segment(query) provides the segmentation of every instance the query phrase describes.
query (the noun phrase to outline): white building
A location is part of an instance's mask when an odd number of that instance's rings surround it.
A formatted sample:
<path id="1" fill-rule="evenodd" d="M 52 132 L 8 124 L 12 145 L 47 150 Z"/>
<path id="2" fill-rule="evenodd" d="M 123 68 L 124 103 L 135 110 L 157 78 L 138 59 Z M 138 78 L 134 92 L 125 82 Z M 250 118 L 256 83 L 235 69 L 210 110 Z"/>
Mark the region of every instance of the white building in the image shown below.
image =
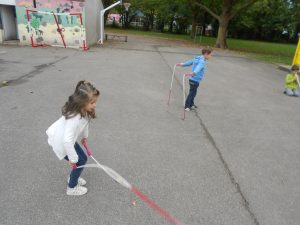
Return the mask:
<path id="1" fill-rule="evenodd" d="M 16 18 L 16 12 L 15 7 L 16 3 L 15 0 L 0 0 L 0 43 L 3 43 L 4 41 L 17 40 L 18 38 Z"/>

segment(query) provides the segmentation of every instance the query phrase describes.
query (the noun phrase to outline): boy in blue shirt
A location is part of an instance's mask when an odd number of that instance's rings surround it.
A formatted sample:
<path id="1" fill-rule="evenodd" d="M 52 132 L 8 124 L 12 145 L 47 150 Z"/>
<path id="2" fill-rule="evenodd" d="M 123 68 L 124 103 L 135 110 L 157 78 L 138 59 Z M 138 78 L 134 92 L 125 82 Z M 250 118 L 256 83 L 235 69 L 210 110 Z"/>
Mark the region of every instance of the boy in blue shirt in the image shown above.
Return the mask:
<path id="1" fill-rule="evenodd" d="M 193 72 L 186 74 L 190 76 L 189 80 L 190 88 L 185 104 L 185 110 L 188 111 L 197 107 L 194 103 L 194 99 L 197 93 L 197 89 L 199 86 L 199 84 L 202 79 L 204 75 L 206 65 L 206 61 L 211 58 L 212 48 L 210 47 L 204 47 L 202 50 L 202 54 L 201 56 L 197 56 L 193 59 L 189 60 L 184 63 L 180 63 L 175 66 L 179 66 L 185 67 L 193 65 L 192 66 L 192 70 Z"/>

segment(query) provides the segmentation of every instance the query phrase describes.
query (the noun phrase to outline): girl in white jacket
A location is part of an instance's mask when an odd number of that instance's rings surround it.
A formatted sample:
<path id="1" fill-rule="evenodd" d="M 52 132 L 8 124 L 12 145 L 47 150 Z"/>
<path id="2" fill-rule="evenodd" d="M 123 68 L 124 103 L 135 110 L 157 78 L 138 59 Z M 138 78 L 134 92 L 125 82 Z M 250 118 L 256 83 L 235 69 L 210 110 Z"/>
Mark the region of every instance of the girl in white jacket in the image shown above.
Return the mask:
<path id="1" fill-rule="evenodd" d="M 100 92 L 90 83 L 86 81 L 79 81 L 74 92 L 62 108 L 62 117 L 49 127 L 46 132 L 48 136 L 48 142 L 59 159 L 66 159 L 70 164 L 73 169 L 72 170 L 68 179 L 67 195 L 83 195 L 87 192 L 87 188 L 83 187 L 86 183 L 84 179 L 79 177 L 84 168 L 75 168 L 86 164 L 87 157 L 83 149 L 78 143 L 82 143 L 86 142 L 88 135 L 88 122 L 96 117 L 95 112 L 96 105 Z"/>

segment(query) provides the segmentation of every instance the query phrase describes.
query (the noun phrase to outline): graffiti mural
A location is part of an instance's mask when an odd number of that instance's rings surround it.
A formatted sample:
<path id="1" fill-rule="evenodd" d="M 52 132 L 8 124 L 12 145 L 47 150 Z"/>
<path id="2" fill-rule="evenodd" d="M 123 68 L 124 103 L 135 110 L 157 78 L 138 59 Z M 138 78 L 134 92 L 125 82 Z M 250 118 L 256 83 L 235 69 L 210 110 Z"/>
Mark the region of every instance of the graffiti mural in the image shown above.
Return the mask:
<path id="1" fill-rule="evenodd" d="M 85 5 L 85 1 L 81 0 L 36 0 L 36 4 L 38 8 L 44 8 L 55 9 L 59 9 L 60 12 L 65 13 L 71 13 L 69 12 L 75 13 L 79 13 L 83 12 L 83 9 Z"/>
<path id="2" fill-rule="evenodd" d="M 85 0 L 36 0 L 36 8 L 33 8 L 33 1 L 25 0 L 16 0 L 16 11 L 20 41 L 23 44 L 32 44 L 31 35 L 33 38 L 33 43 L 38 44 L 61 45 L 65 44 L 68 46 L 82 46 L 83 40 L 85 40 L 85 15 L 84 10 L 85 4 Z M 53 13 L 82 13 L 82 19 L 77 15 L 57 15 Z M 30 11 L 28 12 L 29 20 L 28 22 L 26 9 L 48 12 L 48 14 Z"/>
<path id="3" fill-rule="evenodd" d="M 75 13 L 80 13 L 84 11 L 85 1 L 86 0 L 36 0 L 36 7 L 39 8 L 55 9 L 59 9 L 60 11 L 61 12 L 69 13 L 67 12 Z M 33 0 L 16 0 L 16 5 L 22 7 L 34 7 L 33 2 Z"/>

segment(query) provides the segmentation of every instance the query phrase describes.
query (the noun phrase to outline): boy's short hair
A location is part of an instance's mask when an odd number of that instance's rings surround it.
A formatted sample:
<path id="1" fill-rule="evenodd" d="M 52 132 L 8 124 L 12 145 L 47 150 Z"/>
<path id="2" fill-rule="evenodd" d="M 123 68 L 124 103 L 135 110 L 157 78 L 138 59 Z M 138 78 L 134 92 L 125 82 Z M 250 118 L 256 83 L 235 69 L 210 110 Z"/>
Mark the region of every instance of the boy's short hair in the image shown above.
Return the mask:
<path id="1" fill-rule="evenodd" d="M 202 55 L 206 54 L 210 54 L 213 50 L 210 46 L 205 46 L 207 47 L 203 47 L 202 50 Z"/>
<path id="2" fill-rule="evenodd" d="M 297 65 L 292 65 L 291 70 L 294 71 L 299 71 L 299 66 Z"/>

